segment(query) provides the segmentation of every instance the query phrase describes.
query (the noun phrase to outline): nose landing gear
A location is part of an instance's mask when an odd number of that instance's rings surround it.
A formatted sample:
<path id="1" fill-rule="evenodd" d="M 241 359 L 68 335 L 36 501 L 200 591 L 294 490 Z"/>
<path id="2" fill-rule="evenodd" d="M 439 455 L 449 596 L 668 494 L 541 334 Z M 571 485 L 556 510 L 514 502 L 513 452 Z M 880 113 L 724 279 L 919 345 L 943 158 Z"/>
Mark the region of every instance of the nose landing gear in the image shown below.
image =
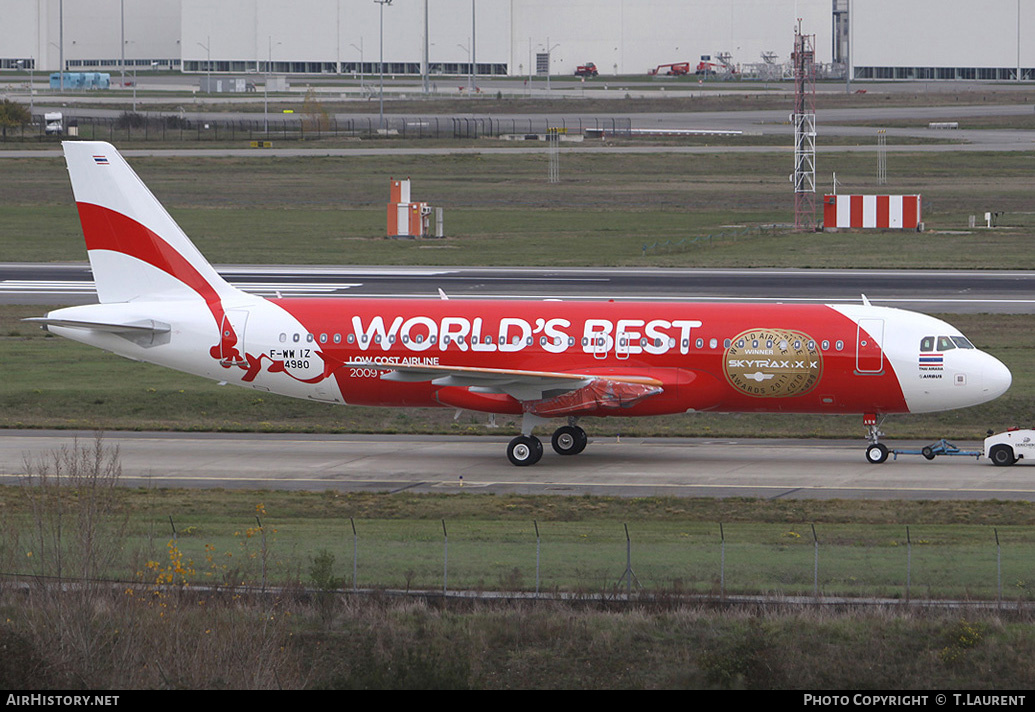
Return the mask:
<path id="1" fill-rule="evenodd" d="M 888 447 L 881 443 L 874 443 L 866 448 L 866 460 L 872 464 L 881 464 L 887 460 L 889 453 Z"/>
<path id="2" fill-rule="evenodd" d="M 889 455 L 889 449 L 884 444 L 879 442 L 879 439 L 885 435 L 880 429 L 880 423 L 878 423 L 876 414 L 866 414 L 864 417 L 864 424 L 868 429 L 868 433 L 867 438 L 871 444 L 866 449 L 866 458 L 869 463 L 874 464 L 880 464 L 885 462 Z"/>

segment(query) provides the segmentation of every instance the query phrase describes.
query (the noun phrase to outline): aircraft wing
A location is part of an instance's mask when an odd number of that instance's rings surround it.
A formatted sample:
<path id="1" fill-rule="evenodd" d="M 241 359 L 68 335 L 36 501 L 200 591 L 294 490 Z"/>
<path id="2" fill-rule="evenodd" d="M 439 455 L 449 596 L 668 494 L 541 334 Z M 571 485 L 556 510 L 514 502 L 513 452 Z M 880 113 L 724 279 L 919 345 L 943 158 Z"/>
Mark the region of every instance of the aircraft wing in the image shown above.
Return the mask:
<path id="1" fill-rule="evenodd" d="M 381 376 L 383 380 L 406 382 L 430 382 L 435 385 L 463 387 L 477 393 L 504 393 L 523 403 L 562 399 L 567 394 L 579 394 L 596 401 L 605 392 L 627 404 L 662 391 L 662 382 L 651 377 L 632 375 L 608 375 L 441 365 L 384 364 L 371 361 L 351 361 L 348 366 L 376 369 L 390 372 Z"/>

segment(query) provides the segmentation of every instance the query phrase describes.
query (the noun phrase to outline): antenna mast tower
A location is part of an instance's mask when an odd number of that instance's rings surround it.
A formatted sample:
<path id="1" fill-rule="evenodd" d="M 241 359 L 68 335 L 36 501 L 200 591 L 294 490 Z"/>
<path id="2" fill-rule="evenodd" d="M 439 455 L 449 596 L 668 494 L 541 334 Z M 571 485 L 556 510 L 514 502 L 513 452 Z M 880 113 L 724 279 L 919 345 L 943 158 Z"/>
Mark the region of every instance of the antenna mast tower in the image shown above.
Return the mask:
<path id="1" fill-rule="evenodd" d="M 815 107 L 815 35 L 801 35 L 800 19 L 795 34 L 794 51 L 792 57 L 795 85 L 795 102 L 793 116 L 795 148 L 794 154 L 795 162 L 793 178 L 795 199 L 795 229 L 799 231 L 813 230 L 816 226 L 815 206 L 816 162 L 815 138 L 816 134 Z"/>

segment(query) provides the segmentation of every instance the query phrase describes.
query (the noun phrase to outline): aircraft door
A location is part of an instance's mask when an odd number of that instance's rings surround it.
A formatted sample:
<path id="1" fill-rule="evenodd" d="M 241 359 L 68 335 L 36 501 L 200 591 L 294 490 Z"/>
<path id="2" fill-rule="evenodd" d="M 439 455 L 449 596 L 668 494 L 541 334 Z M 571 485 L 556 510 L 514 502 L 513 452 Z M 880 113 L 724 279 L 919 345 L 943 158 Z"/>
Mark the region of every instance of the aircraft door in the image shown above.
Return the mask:
<path id="1" fill-rule="evenodd" d="M 245 331 L 249 312 L 245 310 L 228 310 L 223 317 L 220 329 L 220 359 L 222 363 L 229 365 L 236 365 L 247 361 L 245 354 Z"/>
<path id="2" fill-rule="evenodd" d="M 628 334 L 624 332 L 618 332 L 616 335 L 615 354 L 618 359 L 628 359 L 631 352 L 631 347 L 630 338 Z"/>
<path id="3" fill-rule="evenodd" d="M 865 318 L 859 320 L 857 328 L 856 353 L 856 372 L 860 374 L 878 374 L 883 372 L 883 348 L 885 323 L 883 319 Z"/>

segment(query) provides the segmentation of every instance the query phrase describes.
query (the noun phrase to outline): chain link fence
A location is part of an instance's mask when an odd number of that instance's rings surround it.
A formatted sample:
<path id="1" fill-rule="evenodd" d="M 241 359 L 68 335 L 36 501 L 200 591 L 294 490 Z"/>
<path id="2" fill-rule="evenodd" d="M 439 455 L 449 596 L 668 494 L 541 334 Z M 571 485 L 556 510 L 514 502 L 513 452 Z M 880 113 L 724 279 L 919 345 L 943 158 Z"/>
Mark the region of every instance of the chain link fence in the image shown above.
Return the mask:
<path id="1" fill-rule="evenodd" d="M 342 138 L 467 139 L 493 138 L 544 139 L 552 131 L 584 137 L 631 136 L 631 119 L 614 117 L 537 117 L 521 118 L 417 116 L 407 117 L 394 116 L 381 119 L 375 115 L 359 118 L 339 118 L 322 115 L 299 115 L 290 119 L 278 114 L 267 118 L 231 119 L 197 119 L 173 115 L 155 116 L 136 113 L 125 113 L 116 118 L 64 116 L 64 135 L 47 134 L 42 115 L 34 115 L 31 124 L 8 127 L 5 141 L 57 141 L 64 137 L 75 137 L 86 140 L 179 142 L 289 141 Z"/>

